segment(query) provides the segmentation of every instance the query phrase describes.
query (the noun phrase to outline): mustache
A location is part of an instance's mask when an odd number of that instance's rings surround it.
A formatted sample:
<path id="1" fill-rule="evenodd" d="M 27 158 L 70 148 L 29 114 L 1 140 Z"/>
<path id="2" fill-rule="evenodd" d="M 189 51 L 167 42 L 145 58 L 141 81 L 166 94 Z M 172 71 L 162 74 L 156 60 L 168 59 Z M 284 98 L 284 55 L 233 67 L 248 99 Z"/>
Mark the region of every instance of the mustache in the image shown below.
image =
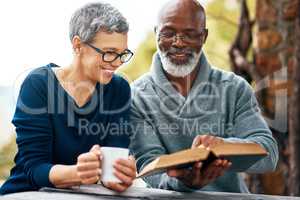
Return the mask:
<path id="1" fill-rule="evenodd" d="M 188 54 L 192 55 L 194 52 L 194 50 L 189 48 L 180 48 L 172 47 L 166 52 L 168 53 L 175 54 L 179 53 L 177 54 Z"/>

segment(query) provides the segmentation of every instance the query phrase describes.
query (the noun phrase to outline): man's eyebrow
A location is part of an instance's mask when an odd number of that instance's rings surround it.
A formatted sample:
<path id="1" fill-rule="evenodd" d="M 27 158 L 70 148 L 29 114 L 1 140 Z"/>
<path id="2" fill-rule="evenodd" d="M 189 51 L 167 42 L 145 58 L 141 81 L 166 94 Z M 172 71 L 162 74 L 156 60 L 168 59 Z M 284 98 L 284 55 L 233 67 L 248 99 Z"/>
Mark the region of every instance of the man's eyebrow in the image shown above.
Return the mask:
<path id="1" fill-rule="evenodd" d="M 186 28 L 188 29 L 184 29 L 184 31 L 189 32 L 199 32 L 195 29 L 191 28 Z"/>

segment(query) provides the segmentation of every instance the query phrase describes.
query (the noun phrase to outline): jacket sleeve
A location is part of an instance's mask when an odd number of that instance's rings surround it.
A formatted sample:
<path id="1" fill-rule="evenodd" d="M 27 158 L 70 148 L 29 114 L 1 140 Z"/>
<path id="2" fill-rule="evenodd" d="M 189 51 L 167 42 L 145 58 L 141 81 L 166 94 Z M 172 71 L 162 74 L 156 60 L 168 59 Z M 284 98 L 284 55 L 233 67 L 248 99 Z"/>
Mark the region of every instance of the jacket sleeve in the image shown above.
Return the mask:
<path id="1" fill-rule="evenodd" d="M 237 98 L 236 99 L 233 124 L 233 129 L 231 137 L 225 139 L 226 141 L 235 142 L 251 142 L 256 143 L 262 146 L 268 152 L 268 156 L 258 162 L 249 168 L 246 172 L 255 173 L 261 173 L 275 169 L 278 161 L 278 149 L 276 140 L 273 137 L 271 132 L 262 116 L 256 99 L 253 91 L 250 85 L 244 80 L 240 80 L 238 86 L 236 94 Z"/>
<path id="2" fill-rule="evenodd" d="M 53 187 L 49 180 L 49 172 L 52 166 L 51 162 L 52 158 L 52 142 L 53 140 L 51 122 L 48 112 L 47 93 L 46 86 L 41 78 L 39 74 L 30 74 L 23 83 L 20 90 L 15 112 L 12 122 L 15 125 L 17 136 L 16 140 L 20 157 L 24 167 L 24 171 L 32 185 L 38 188 L 43 187 Z"/>

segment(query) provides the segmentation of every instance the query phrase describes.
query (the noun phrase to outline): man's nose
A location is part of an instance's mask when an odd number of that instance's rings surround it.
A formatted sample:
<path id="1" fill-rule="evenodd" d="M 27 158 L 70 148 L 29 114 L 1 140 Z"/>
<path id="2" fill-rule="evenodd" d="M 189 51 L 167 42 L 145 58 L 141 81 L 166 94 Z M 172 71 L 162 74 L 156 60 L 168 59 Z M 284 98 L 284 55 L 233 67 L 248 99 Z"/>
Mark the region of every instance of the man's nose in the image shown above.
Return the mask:
<path id="1" fill-rule="evenodd" d="M 186 46 L 186 45 L 184 41 L 184 36 L 176 35 L 175 35 L 173 39 L 173 45 L 177 47 L 182 47 Z"/>

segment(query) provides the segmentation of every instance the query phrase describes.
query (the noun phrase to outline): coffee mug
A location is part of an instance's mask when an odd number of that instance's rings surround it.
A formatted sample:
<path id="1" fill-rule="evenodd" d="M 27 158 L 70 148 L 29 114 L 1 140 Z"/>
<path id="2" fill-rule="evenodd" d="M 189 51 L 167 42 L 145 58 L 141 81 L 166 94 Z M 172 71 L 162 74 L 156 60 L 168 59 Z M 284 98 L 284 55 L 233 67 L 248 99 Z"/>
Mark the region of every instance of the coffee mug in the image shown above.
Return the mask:
<path id="1" fill-rule="evenodd" d="M 101 152 L 103 157 L 102 159 L 101 166 L 102 170 L 101 181 L 104 182 L 110 182 L 121 183 L 121 182 L 113 173 L 115 170 L 113 166 L 117 159 L 128 159 L 129 154 L 129 150 L 125 148 L 109 147 L 101 147 Z"/>

